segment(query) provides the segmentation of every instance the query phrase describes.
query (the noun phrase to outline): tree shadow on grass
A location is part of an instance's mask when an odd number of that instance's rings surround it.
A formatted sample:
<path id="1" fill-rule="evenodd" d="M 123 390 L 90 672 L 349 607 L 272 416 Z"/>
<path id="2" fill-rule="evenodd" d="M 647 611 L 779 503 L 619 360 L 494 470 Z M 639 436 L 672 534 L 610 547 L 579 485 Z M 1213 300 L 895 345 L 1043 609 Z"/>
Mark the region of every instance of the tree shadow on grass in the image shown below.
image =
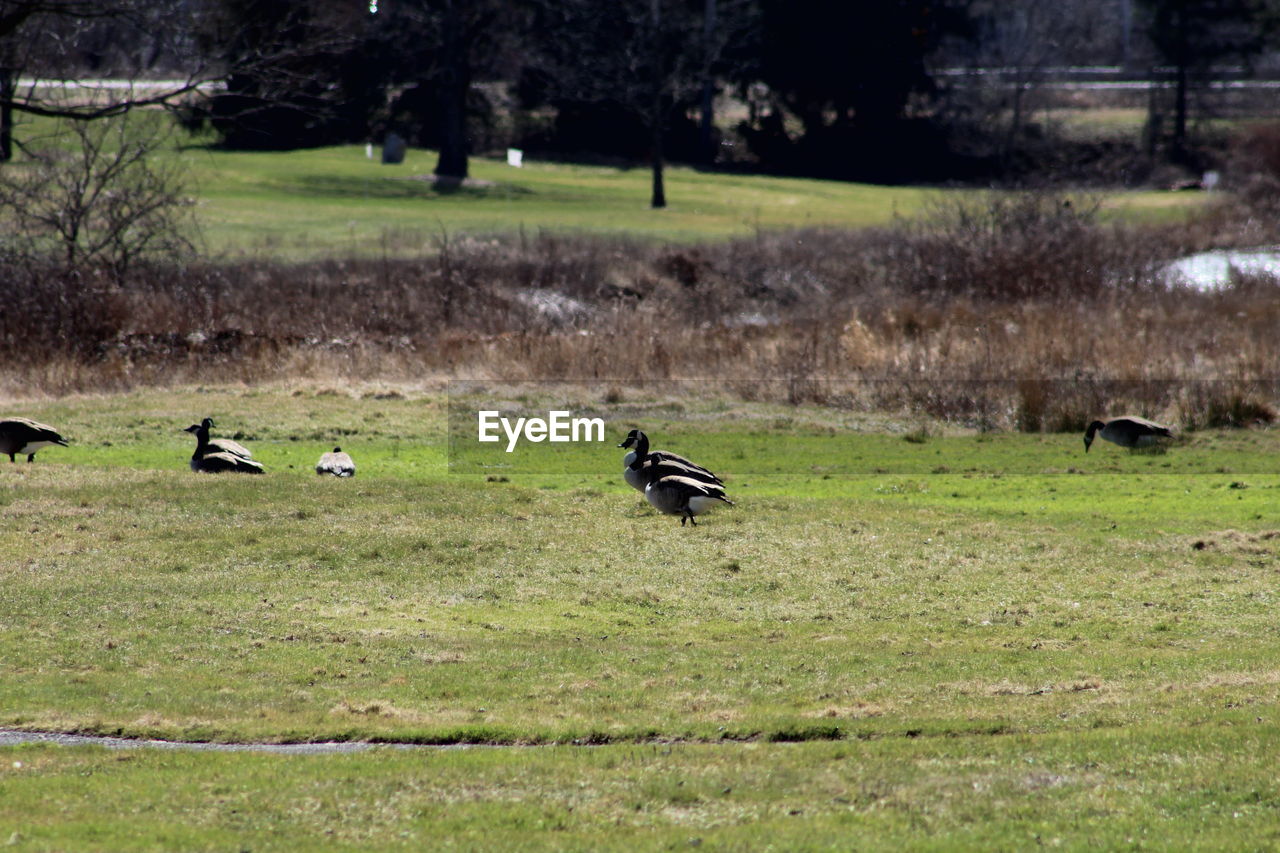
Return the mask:
<path id="1" fill-rule="evenodd" d="M 393 200 L 428 199 L 444 197 L 483 198 L 509 198 L 535 195 L 533 190 L 512 185 L 468 179 L 462 183 L 438 180 L 432 175 L 407 177 L 375 177 L 307 176 L 289 182 L 290 189 L 297 194 L 320 197 L 371 198 Z"/>

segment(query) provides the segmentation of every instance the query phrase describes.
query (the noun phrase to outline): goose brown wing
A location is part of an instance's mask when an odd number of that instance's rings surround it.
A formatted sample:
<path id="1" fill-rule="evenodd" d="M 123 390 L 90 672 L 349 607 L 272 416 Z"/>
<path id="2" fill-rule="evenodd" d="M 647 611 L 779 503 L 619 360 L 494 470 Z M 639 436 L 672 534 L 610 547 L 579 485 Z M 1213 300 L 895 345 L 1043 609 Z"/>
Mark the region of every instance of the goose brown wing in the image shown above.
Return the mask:
<path id="1" fill-rule="evenodd" d="M 46 442 L 66 446 L 66 442 L 56 429 L 45 424 L 23 417 L 7 417 L 0 420 L 0 434 L 16 442 L 21 442 L 20 446 L 34 442 Z"/>
<path id="2" fill-rule="evenodd" d="M 682 466 L 692 472 L 697 472 L 692 475 L 699 479 L 723 485 L 723 481 L 711 471 L 695 463 L 680 455 L 666 451 L 649 451 L 649 458 L 656 459 L 660 462 L 671 463 Z"/>
<path id="3" fill-rule="evenodd" d="M 199 471 L 212 473 L 231 472 L 254 473 L 264 473 L 263 466 L 258 462 L 228 453 L 222 452 L 206 453 L 192 465 Z"/>
<path id="4" fill-rule="evenodd" d="M 660 460 L 654 461 L 650 459 L 645 462 L 641 469 L 645 469 L 653 465 L 657 465 L 657 475 L 659 479 L 672 476 L 682 477 L 706 484 L 715 485 L 721 485 L 721 481 L 712 474 L 704 469 L 668 460 Z"/>
<path id="5" fill-rule="evenodd" d="M 217 438 L 209 440 L 208 445 L 209 449 L 208 453 L 225 453 L 245 459 L 252 460 L 252 453 L 242 445 L 235 441 L 230 439 Z"/>
<path id="6" fill-rule="evenodd" d="M 700 481 L 686 476 L 674 475 L 663 477 L 657 481 L 658 486 L 678 494 L 683 502 L 694 497 L 709 497 L 727 502 L 724 488 L 719 485 Z"/>

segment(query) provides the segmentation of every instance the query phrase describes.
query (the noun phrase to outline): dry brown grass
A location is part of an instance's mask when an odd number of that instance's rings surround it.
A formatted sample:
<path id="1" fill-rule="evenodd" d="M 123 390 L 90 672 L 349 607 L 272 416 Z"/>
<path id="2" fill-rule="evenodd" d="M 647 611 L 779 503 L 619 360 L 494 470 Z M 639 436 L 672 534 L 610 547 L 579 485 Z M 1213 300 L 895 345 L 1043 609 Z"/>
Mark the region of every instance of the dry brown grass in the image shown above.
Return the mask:
<path id="1" fill-rule="evenodd" d="M 1180 228 L 1142 229 L 1100 223 L 1091 205 L 1031 194 L 943 208 L 921 221 L 865 232 L 811 230 L 762 234 L 732 243 L 676 248 L 594 237 L 448 238 L 434 255 L 412 260 L 363 260 L 141 269 L 123 284 L 48 267 L 11 265 L 1 274 L 12 299 L 0 319 L 4 393 L 59 393 L 194 381 L 255 381 L 278 377 L 418 379 L 424 376 L 608 381 L 713 378 L 741 395 L 872 409 L 908 409 L 983 426 L 1055 431 L 1080 429 L 1097 414 L 1132 409 L 1194 426 L 1244 424 L 1273 418 L 1280 364 L 1280 285 L 1256 279 L 1213 294 L 1166 288 L 1154 273 L 1160 261 L 1236 234 L 1274 231 L 1254 216 L 1221 212 Z"/>

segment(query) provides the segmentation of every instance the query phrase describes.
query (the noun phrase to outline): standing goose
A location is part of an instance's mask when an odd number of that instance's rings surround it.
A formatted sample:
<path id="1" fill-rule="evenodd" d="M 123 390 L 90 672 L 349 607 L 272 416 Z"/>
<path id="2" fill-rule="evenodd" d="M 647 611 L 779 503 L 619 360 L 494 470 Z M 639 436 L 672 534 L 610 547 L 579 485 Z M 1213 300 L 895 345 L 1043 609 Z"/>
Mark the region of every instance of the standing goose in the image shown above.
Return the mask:
<path id="1" fill-rule="evenodd" d="M 715 474 L 680 455 L 665 451 L 650 451 L 648 438 L 645 433 L 637 429 L 632 429 L 618 448 L 629 448 L 634 444 L 636 449 L 624 455 L 624 480 L 636 490 L 645 491 L 648 481 L 646 472 L 642 466 L 647 461 L 654 461 L 662 463 L 674 463 L 687 469 L 686 472 L 667 471 L 667 474 L 679 474 L 716 485 L 724 484 Z M 641 465 L 634 464 L 640 459 Z"/>
<path id="2" fill-rule="evenodd" d="M 334 447 L 333 451 L 322 454 L 315 468 L 317 474 L 328 474 L 338 477 L 353 477 L 356 470 L 354 462 L 349 454 L 342 451 L 340 447 Z"/>
<path id="3" fill-rule="evenodd" d="M 682 527 L 687 520 L 696 527 L 695 516 L 705 513 L 717 501 L 734 505 L 726 496 L 723 486 L 678 475 L 663 475 L 664 462 L 647 466 L 648 481 L 645 488 L 645 499 L 656 509 L 665 514 L 680 515 Z"/>
<path id="4" fill-rule="evenodd" d="M 248 449 L 234 440 L 221 438 L 209 439 L 209 428 L 216 425 L 211 418 L 205 417 L 199 425 L 192 425 L 183 430 L 195 434 L 197 438 L 197 454 L 201 456 L 213 453 L 221 452 L 245 459 L 252 460 L 252 454 Z"/>
<path id="5" fill-rule="evenodd" d="M 1169 428 L 1159 424 L 1137 416 L 1121 416 L 1104 422 L 1096 420 L 1089 424 L 1084 437 L 1085 451 L 1088 452 L 1096 434 L 1102 438 L 1123 447 L 1132 448 L 1150 446 L 1160 438 L 1172 438 L 1172 433 Z"/>
<path id="6" fill-rule="evenodd" d="M 53 445 L 68 446 L 67 441 L 52 427 L 26 418 L 18 417 L 7 417 L 0 420 L 0 453 L 7 454 L 13 464 L 17 454 L 26 454 L 28 463 L 33 461 L 35 453 L 39 450 Z"/>

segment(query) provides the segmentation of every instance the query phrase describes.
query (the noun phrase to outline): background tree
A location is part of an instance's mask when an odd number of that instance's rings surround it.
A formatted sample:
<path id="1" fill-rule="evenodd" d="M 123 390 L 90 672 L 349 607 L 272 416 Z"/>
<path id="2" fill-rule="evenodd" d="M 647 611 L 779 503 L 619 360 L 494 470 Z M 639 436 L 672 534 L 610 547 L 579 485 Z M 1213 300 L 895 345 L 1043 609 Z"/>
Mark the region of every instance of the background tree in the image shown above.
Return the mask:
<path id="1" fill-rule="evenodd" d="M 364 49 L 371 16 L 364 4 L 338 0 L 316 0 L 306 3 L 269 0 L 209 0 L 197 34 L 199 53 L 224 70 L 225 91 L 212 96 L 195 114 L 210 121 L 229 148 L 284 149 L 357 141 L 367 137 L 371 116 L 384 102 L 375 59 Z"/>
<path id="2" fill-rule="evenodd" d="M 1124 54 L 1122 8 L 1115 0 L 1077 0 L 1069 4 L 1056 0 L 977 0 L 968 9 L 970 21 L 963 39 L 950 39 L 938 59 L 958 71 L 968 71 L 947 79 L 946 105 L 956 126 L 974 121 L 979 137 L 987 141 L 1002 171 L 1009 168 L 1015 155 L 1024 144 L 1044 135 L 1032 119 L 1038 109 L 1050 106 L 1047 87 L 1052 69 L 1081 64 L 1120 64 Z"/>
<path id="3" fill-rule="evenodd" d="M 526 73 L 538 91 L 537 97 L 553 104 L 561 117 L 592 113 L 611 117 L 612 133 L 625 138 L 629 120 L 641 130 L 651 168 L 651 207 L 666 207 L 665 174 L 667 133 L 673 117 L 682 117 L 702 101 L 706 80 L 716 78 L 731 44 L 740 39 L 752 8 L 748 3 L 719 0 L 715 5 L 716 27 L 707 28 L 705 15 L 711 7 L 703 0 L 618 0 L 606 4 L 587 0 L 545 0 L 533 3 L 535 41 Z"/>
<path id="4" fill-rule="evenodd" d="M 12 160 L 15 113 L 84 119 L 118 115 L 136 107 L 176 102 L 213 78 L 209 68 L 189 54 L 179 59 L 187 42 L 187 33 L 198 15 L 197 3 L 171 0 L 0 0 L 0 161 Z M 89 69 L 98 77 L 134 79 L 159 71 L 180 76 L 164 86 L 141 86 L 109 90 L 80 89 L 73 101 L 60 86 L 44 84 L 83 78 Z M 18 80 L 24 76 L 30 81 L 19 88 Z"/>
<path id="5" fill-rule="evenodd" d="M 771 106 L 758 115 L 756 125 L 746 130 L 758 153 L 786 159 L 793 170 L 807 168 L 848 177 L 892 178 L 894 170 L 941 157 L 945 150 L 926 123 L 918 120 L 909 106 L 931 96 L 935 88 L 925 61 L 944 36 L 967 25 L 967 3 L 962 0 L 869 0 L 865 2 L 833 4 L 818 0 L 763 0 L 758 79 L 769 87 Z M 794 140 L 786 127 L 790 115 L 804 127 L 800 140 Z"/>
<path id="6" fill-rule="evenodd" d="M 479 80 L 509 78 L 515 65 L 513 45 L 521 28 L 521 8 L 501 0 L 385 0 L 379 3 L 370 55 L 379 65 L 383 87 L 401 92 L 390 104 L 387 126 L 407 131 L 414 142 L 440 149 L 435 175 L 456 182 L 468 177 L 472 140 L 472 118 L 488 118 L 491 108 L 474 84 Z"/>
<path id="7" fill-rule="evenodd" d="M 1276 30 L 1274 12 L 1267 0 L 1140 0 L 1146 15 L 1145 31 L 1155 51 L 1157 63 L 1171 68 L 1173 96 L 1173 127 L 1170 140 L 1175 154 L 1185 154 L 1191 93 L 1204 87 L 1212 79 L 1215 64 L 1230 60 L 1247 61 L 1255 57 L 1266 47 Z M 1150 121 L 1154 130 L 1158 129 L 1162 105 L 1153 100 Z M 1153 142 L 1158 133 L 1152 132 Z"/>

